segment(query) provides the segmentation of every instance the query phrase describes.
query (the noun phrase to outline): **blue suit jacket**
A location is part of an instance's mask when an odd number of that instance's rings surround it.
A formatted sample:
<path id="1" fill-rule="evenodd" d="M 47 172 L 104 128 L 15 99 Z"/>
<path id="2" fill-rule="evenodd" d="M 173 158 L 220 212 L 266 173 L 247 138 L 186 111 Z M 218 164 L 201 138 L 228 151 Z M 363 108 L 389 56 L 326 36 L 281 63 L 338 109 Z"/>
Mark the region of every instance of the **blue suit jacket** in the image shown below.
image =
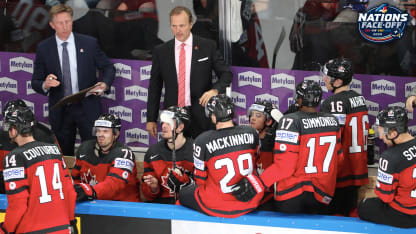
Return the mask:
<path id="1" fill-rule="evenodd" d="M 106 83 L 109 89 L 115 77 L 115 68 L 100 48 L 95 38 L 80 34 L 74 33 L 76 52 L 79 90 L 90 87 L 98 82 L 96 75 L 96 69 L 101 70 L 103 79 L 102 81 Z M 49 96 L 49 109 L 61 99 L 64 97 L 64 91 L 62 85 L 56 87 L 50 88 L 49 92 L 45 93 L 41 87 L 47 75 L 52 74 L 56 75 L 62 84 L 62 74 L 55 35 L 40 42 L 37 48 L 34 70 L 31 83 L 34 90 L 38 93 Z M 94 95 L 90 95 L 81 101 L 83 109 L 87 119 L 92 122 L 98 118 L 102 111 L 101 106 L 100 97 Z M 49 110 L 49 121 L 54 131 L 59 131 L 61 124 L 63 107 Z"/>

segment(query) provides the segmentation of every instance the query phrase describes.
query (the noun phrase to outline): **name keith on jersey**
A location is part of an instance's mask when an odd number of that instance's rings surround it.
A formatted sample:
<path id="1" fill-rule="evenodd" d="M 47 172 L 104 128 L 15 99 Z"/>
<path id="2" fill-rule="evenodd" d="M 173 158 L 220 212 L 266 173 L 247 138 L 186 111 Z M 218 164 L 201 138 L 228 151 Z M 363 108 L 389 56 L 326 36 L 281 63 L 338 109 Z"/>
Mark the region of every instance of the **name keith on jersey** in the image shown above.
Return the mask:
<path id="1" fill-rule="evenodd" d="M 214 151 L 230 147 L 247 144 L 253 144 L 254 142 L 254 136 L 253 134 L 245 133 L 241 133 L 243 134 L 238 134 L 215 139 L 211 141 L 206 144 L 206 147 L 210 153 L 213 153 Z"/>
<path id="2" fill-rule="evenodd" d="M 61 155 L 61 154 L 57 146 L 36 146 L 38 147 L 31 148 L 27 150 L 23 151 L 23 155 L 28 159 L 26 160 L 31 160 L 40 156 L 48 155 L 53 154 L 57 155 Z"/>

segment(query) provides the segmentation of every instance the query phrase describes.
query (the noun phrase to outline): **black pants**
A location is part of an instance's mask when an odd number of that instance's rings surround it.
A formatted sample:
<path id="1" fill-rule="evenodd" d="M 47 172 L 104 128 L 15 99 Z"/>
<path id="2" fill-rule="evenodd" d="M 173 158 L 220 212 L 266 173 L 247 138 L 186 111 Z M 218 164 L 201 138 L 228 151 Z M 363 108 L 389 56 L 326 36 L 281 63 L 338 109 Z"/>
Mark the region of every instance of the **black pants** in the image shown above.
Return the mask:
<path id="1" fill-rule="evenodd" d="M 288 213 L 297 213 L 318 214 L 327 214 L 328 212 L 328 207 L 327 205 L 316 200 L 316 199 L 313 193 L 309 192 L 304 192 L 304 193 L 294 198 L 283 201 L 276 201 L 275 203 L 276 211 Z"/>
<path id="2" fill-rule="evenodd" d="M 409 228 L 416 227 L 416 215 L 408 215 L 400 212 L 392 208 L 386 203 L 384 203 L 381 199 L 377 198 L 366 198 L 368 199 L 363 199 L 360 203 L 358 207 L 358 214 L 361 219 L 372 222 L 380 224 L 384 224 L 404 228 Z"/>
<path id="3" fill-rule="evenodd" d="M 195 191 L 197 187 L 196 185 L 190 185 L 182 188 L 179 193 L 179 200 L 180 204 L 184 206 L 208 215 L 210 215 L 203 211 L 196 200 L 195 195 Z"/>
<path id="4" fill-rule="evenodd" d="M 77 128 L 81 137 L 82 142 L 93 138 L 92 133 L 92 128 L 94 123 L 88 120 L 81 105 L 79 104 L 73 104 L 65 107 L 63 119 L 62 124 L 60 127 L 59 131 L 54 132 L 64 155 L 68 155 L 69 156 L 74 155 L 74 147 L 76 135 Z"/>
<path id="5" fill-rule="evenodd" d="M 340 214 L 344 216 L 349 216 L 351 211 L 357 207 L 358 199 L 358 193 L 359 187 L 357 186 L 349 186 L 347 187 L 341 188 L 337 188 L 335 191 L 334 197 L 329 206 L 329 210 L 330 214 Z"/>

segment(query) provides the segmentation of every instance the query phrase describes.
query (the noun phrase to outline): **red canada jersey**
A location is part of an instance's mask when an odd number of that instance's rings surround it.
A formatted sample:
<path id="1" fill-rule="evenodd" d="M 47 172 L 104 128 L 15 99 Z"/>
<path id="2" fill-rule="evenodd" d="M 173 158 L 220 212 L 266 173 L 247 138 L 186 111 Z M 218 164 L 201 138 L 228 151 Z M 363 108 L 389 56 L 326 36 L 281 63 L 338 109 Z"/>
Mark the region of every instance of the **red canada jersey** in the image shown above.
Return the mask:
<path id="1" fill-rule="evenodd" d="M 253 174 L 257 174 L 255 166 L 257 145 L 259 140 L 257 132 L 251 126 L 235 126 L 233 127 L 207 131 L 198 136 L 195 140 L 193 152 L 195 169 L 194 177 L 197 185 L 196 192 L 196 197 L 200 207 L 208 214 L 213 216 L 228 217 L 237 217 L 249 212 L 258 206 L 263 196 L 264 192 L 257 194 L 250 202 L 239 202 L 232 194 L 231 188 L 244 177 Z"/>
<path id="2" fill-rule="evenodd" d="M 4 131 L 0 130 L 0 193 L 5 193 L 4 186 L 3 173 L 3 160 L 5 156 L 6 155 L 11 151 L 17 147 L 17 144 L 11 141 L 8 134 L 8 131 Z M 33 127 L 33 136 L 36 141 L 38 141 L 59 145 L 53 132 L 47 127 L 41 123 L 37 122 Z"/>
<path id="3" fill-rule="evenodd" d="M 157 200 L 164 203 L 174 203 L 175 193 L 168 187 L 167 182 L 170 171 L 173 167 L 172 158 L 172 150 L 168 146 L 166 140 L 162 140 L 155 144 L 154 144 L 149 148 L 144 157 L 144 171 L 143 176 L 151 175 L 157 179 L 159 183 L 159 191 L 156 193 L 152 193 L 149 186 L 145 183 L 141 184 L 142 192 L 147 201 L 153 201 L 158 198 L 165 198 Z M 175 163 L 177 167 L 182 169 L 186 174 L 192 174 L 194 169 L 192 154 L 193 150 L 193 140 L 190 138 L 186 138 L 185 144 L 180 148 L 175 150 L 176 159 Z"/>
<path id="4" fill-rule="evenodd" d="M 300 111 L 286 115 L 280 120 L 278 128 L 276 132 L 275 145 L 274 160 L 273 164 L 264 171 L 260 177 L 266 186 L 270 186 L 277 181 L 275 196 L 275 200 L 282 201 L 290 199 L 300 195 L 305 192 L 310 192 L 314 193 L 316 200 L 329 205 L 335 191 L 337 167 L 338 160 L 342 155 L 342 149 L 340 141 L 340 128 L 337 119 L 332 115 L 324 113 L 309 113 Z"/>
<path id="5" fill-rule="evenodd" d="M 4 224 L 4 228 L 11 233 L 48 233 L 54 231 L 54 233 L 69 233 L 69 229 L 70 220 L 74 219 L 76 193 L 68 173 L 60 151 L 56 145 L 35 141 L 33 141 L 15 149 L 5 156 L 3 161 L 4 169 L 3 173 L 8 202 Z"/>
<path id="6" fill-rule="evenodd" d="M 366 106 L 365 98 L 354 91 L 348 90 L 334 95 L 328 98 L 322 103 L 321 110 L 323 112 L 330 113 L 336 116 L 341 126 L 342 136 L 343 158 L 338 166 L 337 183 L 337 187 L 341 188 L 349 186 L 360 186 L 368 183 L 367 150 L 367 144 L 369 125 L 368 110 Z"/>
<path id="7" fill-rule="evenodd" d="M 115 144 L 108 154 L 101 154 L 98 149 L 95 138 L 81 144 L 76 154 L 75 164 L 72 170 L 72 176 L 75 183 L 85 183 L 91 185 L 95 191 L 98 199 L 103 200 L 128 201 L 135 202 L 140 201 L 139 188 L 139 182 L 137 178 L 137 171 L 135 159 L 135 155 L 133 153 L 127 146 L 120 142 L 116 142 Z"/>
<path id="8" fill-rule="evenodd" d="M 273 163 L 273 151 L 274 142 L 271 141 L 275 140 L 271 138 L 269 143 L 269 139 L 265 138 L 267 139 L 260 139 L 260 145 L 259 145 L 257 154 L 258 156 L 256 162 L 257 171 L 259 175 L 268 167 Z"/>
<path id="9" fill-rule="evenodd" d="M 389 148 L 382 153 L 379 160 L 379 164 L 376 187 L 375 190 L 376 195 L 383 201 L 398 211 L 410 215 L 416 215 L 416 138 L 407 142 Z"/>

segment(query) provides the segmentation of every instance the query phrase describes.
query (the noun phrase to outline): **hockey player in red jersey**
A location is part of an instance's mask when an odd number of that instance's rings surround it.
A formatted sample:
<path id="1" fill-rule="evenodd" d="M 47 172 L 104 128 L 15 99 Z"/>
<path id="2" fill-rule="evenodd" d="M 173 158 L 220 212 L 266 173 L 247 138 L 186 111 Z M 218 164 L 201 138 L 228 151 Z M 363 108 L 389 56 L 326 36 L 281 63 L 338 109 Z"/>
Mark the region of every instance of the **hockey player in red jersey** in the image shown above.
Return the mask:
<path id="1" fill-rule="evenodd" d="M 213 216 L 226 217 L 231 218 L 240 216 L 253 210 L 258 206 L 264 194 L 264 187 L 258 179 L 255 168 L 256 154 L 256 150 L 258 143 L 258 135 L 252 127 L 248 126 L 235 126 L 233 122 L 234 110 L 234 105 L 229 97 L 223 94 L 211 97 L 205 108 L 206 116 L 209 117 L 216 126 L 216 130 L 210 130 L 203 133 L 195 139 L 193 153 L 195 169 L 194 176 L 196 185 L 182 187 L 179 194 L 179 201 L 183 205 L 201 212 Z M 250 201 L 239 201 L 232 194 L 232 187 L 243 178 L 245 178 L 255 184 L 256 194 Z"/>
<path id="2" fill-rule="evenodd" d="M 374 198 L 367 198 L 361 201 L 358 207 L 358 214 L 361 219 L 372 222 L 404 228 L 416 227 L 416 140 L 408 131 L 408 119 L 406 110 L 403 107 L 393 106 L 385 109 L 380 112 L 377 117 L 376 122 L 379 138 L 390 147 L 382 153 L 379 160 L 379 166 L 377 176 L 377 182 L 375 192 L 378 197 Z"/>
<path id="3" fill-rule="evenodd" d="M 275 206 L 277 211 L 290 213 L 327 213 L 327 207 L 333 196 L 335 189 L 337 166 L 338 159 L 342 153 L 340 138 L 340 129 L 337 119 L 332 115 L 324 113 L 318 113 L 317 108 L 320 103 L 322 95 L 322 89 L 318 83 L 311 81 L 303 81 L 296 86 L 297 101 L 300 107 L 300 111 L 285 115 L 280 119 L 276 134 L 274 152 L 274 162 L 259 176 L 263 182 L 268 188 L 276 182 L 275 201 Z M 253 196 L 250 183 L 243 183 L 239 182 L 234 193 L 238 198 L 242 193 L 249 197 Z"/>
<path id="4" fill-rule="evenodd" d="M 282 115 L 275 105 L 269 101 L 265 100 L 259 100 L 252 104 L 249 108 L 247 112 L 250 121 L 250 125 L 258 132 L 259 136 L 259 146 L 257 152 L 258 157 L 256 163 L 256 169 L 259 175 L 269 166 L 273 163 L 273 157 L 275 134 L 278 122 Z M 257 209 L 264 210 L 272 210 L 274 209 L 273 205 L 274 201 L 272 200 L 273 196 L 273 189 L 271 188 L 268 190 L 266 190 L 264 200 L 263 198 L 262 205 Z"/>
<path id="5" fill-rule="evenodd" d="M 143 182 L 141 186 L 143 194 L 147 201 L 158 203 L 173 204 L 177 201 L 175 199 L 180 187 L 193 182 L 192 175 L 194 168 L 192 154 L 193 140 L 184 136 L 183 133 L 190 125 L 191 116 L 186 108 L 172 106 L 160 113 L 160 121 L 162 125 L 162 140 L 152 145 L 145 154 L 144 161 L 144 167 Z M 175 166 L 175 170 L 171 169 Z"/>
<path id="6" fill-rule="evenodd" d="M 135 202 L 140 201 L 139 188 L 139 182 L 137 176 L 137 171 L 134 153 L 125 145 L 117 140 L 119 136 L 121 127 L 121 121 L 119 117 L 113 114 L 103 114 L 94 122 L 93 135 L 96 135 L 96 139 L 86 141 L 81 144 L 76 154 L 75 164 L 72 170 L 72 174 L 75 184 L 75 189 L 77 193 L 77 201 L 93 200 L 94 199 L 105 200 L 128 201 Z"/>
<path id="7" fill-rule="evenodd" d="M 260 141 L 258 153 L 259 156 L 256 163 L 257 167 L 258 174 L 261 174 L 267 167 L 273 163 L 273 153 L 275 133 L 277 127 L 278 121 L 282 116 L 281 112 L 276 108 L 276 106 L 269 101 L 265 100 L 259 100 L 250 106 L 247 112 L 249 118 L 250 124 L 258 132 Z M 272 111 L 274 115 L 272 117 Z"/>
<path id="8" fill-rule="evenodd" d="M 355 210 L 357 206 L 358 194 L 359 187 L 368 183 L 367 152 L 367 144 L 369 125 L 368 111 L 364 97 L 353 90 L 349 90 L 349 85 L 353 77 L 353 69 L 351 61 L 345 58 L 337 58 L 327 62 L 322 68 L 323 79 L 327 88 L 335 94 L 328 98 L 322 103 L 321 112 L 331 113 L 337 117 L 341 127 L 342 135 L 343 160 L 340 160 L 337 176 L 337 186 L 334 198 L 330 206 L 330 212 L 334 214 L 340 214 L 345 216 L 349 216 L 351 212 Z"/>
<path id="9" fill-rule="evenodd" d="M 3 164 L 2 164 L 4 156 L 12 150 L 17 147 L 16 143 L 11 141 L 7 131 L 2 131 L 1 129 L 0 134 L 0 193 L 5 193 L 3 175 Z M 35 122 L 35 124 L 33 127 L 33 136 L 35 140 L 47 143 L 56 144 L 59 146 L 55 136 L 53 132 L 46 126 L 39 122 Z M 23 107 L 27 107 L 26 103 L 20 99 L 10 100 L 4 105 L 3 113 L 4 117 L 5 112 L 8 108 Z"/>
<path id="10" fill-rule="evenodd" d="M 3 161 L 4 167 L 3 171 L 8 203 L 4 222 L 0 226 L 0 233 L 70 233 L 70 228 L 75 226 L 75 221 L 74 217 L 76 193 L 75 192 L 60 151 L 57 145 L 36 141 L 33 136 L 33 127 L 35 123 L 35 117 L 29 108 L 25 107 L 12 107 L 5 110 L 3 128 L 6 132 L 7 130 L 11 140 L 19 146 L 6 155 Z"/>

